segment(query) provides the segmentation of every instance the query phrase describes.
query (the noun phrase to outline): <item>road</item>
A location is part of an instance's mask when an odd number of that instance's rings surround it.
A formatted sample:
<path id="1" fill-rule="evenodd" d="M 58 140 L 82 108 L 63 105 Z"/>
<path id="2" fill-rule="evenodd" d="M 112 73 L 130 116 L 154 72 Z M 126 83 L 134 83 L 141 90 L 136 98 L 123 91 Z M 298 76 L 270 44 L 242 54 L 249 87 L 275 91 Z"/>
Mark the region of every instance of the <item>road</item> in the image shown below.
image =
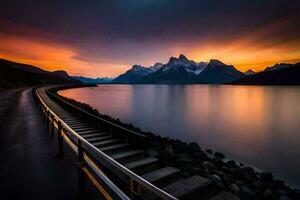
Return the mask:
<path id="1" fill-rule="evenodd" d="M 0 183 L 0 199 L 78 199 L 77 190 L 77 172 L 74 163 L 74 158 L 70 152 L 62 158 L 57 156 L 57 151 L 56 140 L 52 140 L 42 121 L 41 115 L 32 97 L 31 89 L 13 89 L 15 90 L 0 91 Z"/>

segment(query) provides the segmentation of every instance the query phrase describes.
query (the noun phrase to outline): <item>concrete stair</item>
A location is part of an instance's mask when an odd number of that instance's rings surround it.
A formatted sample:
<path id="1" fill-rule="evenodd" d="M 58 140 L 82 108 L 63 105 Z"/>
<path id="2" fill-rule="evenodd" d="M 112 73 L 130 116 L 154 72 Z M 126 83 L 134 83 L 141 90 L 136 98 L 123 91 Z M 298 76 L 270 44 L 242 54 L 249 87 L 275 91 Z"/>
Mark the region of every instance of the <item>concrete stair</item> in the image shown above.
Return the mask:
<path id="1" fill-rule="evenodd" d="M 158 166 L 159 159 L 158 159 L 154 157 L 149 157 L 139 160 L 128 163 L 127 162 L 124 166 L 138 174 L 143 174 L 156 170 Z"/>
<path id="2" fill-rule="evenodd" d="M 165 168 L 160 168 L 156 170 L 150 172 L 146 174 L 142 175 L 142 178 L 154 184 L 154 185 L 162 187 L 163 186 L 170 182 L 173 182 L 179 178 L 180 169 L 172 167 L 163 167 Z"/>
<path id="3" fill-rule="evenodd" d="M 106 140 L 94 143 L 92 143 L 93 145 L 99 148 L 107 146 L 121 142 L 121 140 L 119 139 L 109 139 L 111 140 Z"/>
<path id="4" fill-rule="evenodd" d="M 140 150 L 127 150 L 129 151 L 125 151 L 118 153 L 111 154 L 110 157 L 122 164 L 131 162 L 145 158 L 144 157 L 144 151 Z"/>
<path id="5" fill-rule="evenodd" d="M 114 153 L 128 149 L 129 145 L 126 143 L 119 143 L 117 144 L 116 144 L 105 147 L 100 148 L 100 150 L 101 150 L 106 153 L 108 154 L 113 153 Z"/>

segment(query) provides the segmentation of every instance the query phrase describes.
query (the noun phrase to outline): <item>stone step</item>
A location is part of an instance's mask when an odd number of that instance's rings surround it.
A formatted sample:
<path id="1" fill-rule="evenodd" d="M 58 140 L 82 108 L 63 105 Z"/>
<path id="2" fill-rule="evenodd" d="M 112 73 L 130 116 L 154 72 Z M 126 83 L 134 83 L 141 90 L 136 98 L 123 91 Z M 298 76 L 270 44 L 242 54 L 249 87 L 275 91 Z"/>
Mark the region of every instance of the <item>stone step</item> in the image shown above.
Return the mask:
<path id="1" fill-rule="evenodd" d="M 164 167 L 166 168 L 161 168 L 146 174 L 142 175 L 142 179 L 143 178 L 148 181 L 156 185 L 163 185 L 162 181 L 163 182 L 169 182 L 170 179 L 176 180 L 173 177 L 178 175 L 180 171 L 180 169 L 172 167 Z"/>
<path id="2" fill-rule="evenodd" d="M 69 122 L 82 122 L 82 120 L 78 118 L 74 117 L 61 117 L 64 121 Z"/>
<path id="3" fill-rule="evenodd" d="M 82 125 L 87 126 L 90 124 L 83 122 L 70 122 L 66 124 L 69 124 L 67 125 L 73 126 L 77 126 Z"/>
<path id="4" fill-rule="evenodd" d="M 221 192 L 211 199 L 212 200 L 240 200 L 240 198 L 229 192 L 221 191 L 223 192 Z"/>
<path id="5" fill-rule="evenodd" d="M 100 134 L 100 136 L 92 138 L 88 138 L 87 141 L 91 143 L 99 142 L 102 141 L 107 140 L 112 138 L 112 135 L 107 135 L 101 136 Z"/>
<path id="6" fill-rule="evenodd" d="M 100 134 L 105 133 L 98 130 L 94 129 L 96 130 L 81 131 L 77 132 L 82 136 L 84 136 L 90 134 L 97 134 L 95 133 Z"/>
<path id="7" fill-rule="evenodd" d="M 175 197 L 180 199 L 185 198 L 198 190 L 202 189 L 208 186 L 213 183 L 208 179 L 197 175 L 195 175 L 182 180 L 176 182 L 162 189 L 165 191 Z"/>
<path id="8" fill-rule="evenodd" d="M 60 118 L 64 120 L 66 122 L 82 122 L 82 120 L 78 118 L 72 117 L 66 117 L 60 116 Z"/>
<path id="9" fill-rule="evenodd" d="M 144 151 L 140 150 L 128 150 L 130 151 L 125 151 L 118 153 L 117 153 L 110 155 L 110 157 L 122 164 L 126 163 L 131 162 L 145 158 L 144 157 Z"/>
<path id="10" fill-rule="evenodd" d="M 86 124 L 82 124 L 80 125 L 68 125 L 72 128 L 78 129 L 85 128 L 94 128 L 92 127 L 88 124 L 84 125 Z"/>
<path id="11" fill-rule="evenodd" d="M 144 174 L 157 169 L 159 160 L 157 158 L 153 157 L 148 157 L 143 159 L 131 162 L 125 164 L 124 166 L 138 174 Z"/>
<path id="12" fill-rule="evenodd" d="M 109 133 L 105 132 L 98 132 L 96 133 L 86 134 L 82 134 L 80 135 L 86 139 L 89 139 L 100 136 L 106 136 L 111 135 Z"/>
<path id="13" fill-rule="evenodd" d="M 115 153 L 119 151 L 121 151 L 129 147 L 130 146 L 126 143 L 118 143 L 120 144 L 116 144 L 101 148 L 99 149 L 102 151 L 108 154 Z"/>
<path id="14" fill-rule="evenodd" d="M 121 140 L 119 139 L 110 139 L 112 140 L 107 140 L 99 142 L 93 143 L 93 145 L 99 148 L 115 144 L 121 142 Z"/>
<path id="15" fill-rule="evenodd" d="M 74 130 L 79 133 L 85 132 L 88 131 L 97 131 L 97 129 L 90 127 L 86 128 L 71 128 Z"/>

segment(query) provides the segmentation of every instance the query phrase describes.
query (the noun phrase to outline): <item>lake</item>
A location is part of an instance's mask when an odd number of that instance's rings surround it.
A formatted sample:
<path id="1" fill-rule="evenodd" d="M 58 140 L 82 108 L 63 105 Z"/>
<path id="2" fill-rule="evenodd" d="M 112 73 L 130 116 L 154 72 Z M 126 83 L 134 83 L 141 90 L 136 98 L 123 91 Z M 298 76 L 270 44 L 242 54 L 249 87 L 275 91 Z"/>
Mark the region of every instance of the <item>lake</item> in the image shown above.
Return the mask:
<path id="1" fill-rule="evenodd" d="M 59 94 L 88 104 L 95 108 L 101 113 L 117 118 L 124 122 L 131 123 L 144 130 L 148 130 L 160 135 L 179 139 L 189 142 L 197 142 L 204 149 L 210 149 L 224 153 L 227 157 L 264 171 L 271 171 L 278 178 L 284 180 L 292 186 L 300 187 L 300 87 L 240 86 L 188 85 L 100 85 L 96 88 L 82 88 L 63 90 Z"/>

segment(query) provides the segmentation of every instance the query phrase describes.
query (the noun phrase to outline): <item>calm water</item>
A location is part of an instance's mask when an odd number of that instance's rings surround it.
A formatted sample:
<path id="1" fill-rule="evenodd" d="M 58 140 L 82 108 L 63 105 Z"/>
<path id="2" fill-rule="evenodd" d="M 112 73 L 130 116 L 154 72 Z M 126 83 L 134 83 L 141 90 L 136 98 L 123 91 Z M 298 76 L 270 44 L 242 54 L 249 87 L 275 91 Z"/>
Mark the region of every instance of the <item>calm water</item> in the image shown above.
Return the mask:
<path id="1" fill-rule="evenodd" d="M 272 87 L 250 86 L 239 86 L 175 85 L 100 85 L 96 88 L 84 88 L 64 90 L 59 93 L 80 101 L 89 104 L 101 112 L 120 119 L 125 122 L 129 122 L 142 129 L 151 131 L 164 136 L 168 136 L 190 142 L 197 141 L 203 149 L 210 148 L 217 151 L 223 152 L 226 156 L 263 170 L 272 171 L 276 177 L 285 180 L 292 185 L 300 187 L 300 87 Z"/>

